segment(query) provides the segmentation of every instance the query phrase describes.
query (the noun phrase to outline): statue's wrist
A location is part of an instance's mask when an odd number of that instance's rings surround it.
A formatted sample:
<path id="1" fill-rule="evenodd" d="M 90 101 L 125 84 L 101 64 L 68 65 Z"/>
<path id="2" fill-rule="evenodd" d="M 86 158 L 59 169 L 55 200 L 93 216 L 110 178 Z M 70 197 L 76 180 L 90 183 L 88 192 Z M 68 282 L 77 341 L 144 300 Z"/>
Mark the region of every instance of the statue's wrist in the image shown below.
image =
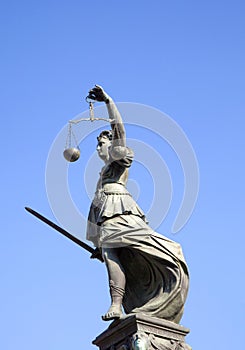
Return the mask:
<path id="1" fill-rule="evenodd" d="M 104 98 L 104 102 L 107 104 L 109 104 L 111 99 L 107 94 L 106 94 Z"/>

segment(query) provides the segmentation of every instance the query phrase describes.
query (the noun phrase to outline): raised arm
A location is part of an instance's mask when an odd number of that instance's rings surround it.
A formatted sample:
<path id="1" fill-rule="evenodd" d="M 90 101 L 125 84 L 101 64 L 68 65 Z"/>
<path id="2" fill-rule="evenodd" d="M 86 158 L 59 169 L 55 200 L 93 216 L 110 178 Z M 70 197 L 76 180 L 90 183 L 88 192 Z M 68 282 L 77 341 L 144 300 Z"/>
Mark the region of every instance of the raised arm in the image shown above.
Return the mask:
<path id="1" fill-rule="evenodd" d="M 116 146 L 121 146 L 126 147 L 126 135 L 125 130 L 121 116 L 114 102 L 111 97 L 108 96 L 107 100 L 105 101 L 107 108 L 109 116 L 109 118 L 111 121 L 111 125 L 113 132 L 113 145 Z"/>
<path id="2" fill-rule="evenodd" d="M 121 116 L 114 102 L 110 96 L 104 91 L 102 87 L 95 85 L 89 92 L 88 98 L 101 102 L 105 102 L 106 104 L 112 129 L 113 133 L 112 146 L 112 155 L 114 159 L 118 159 L 123 158 L 126 154 L 126 137 L 125 130 Z"/>

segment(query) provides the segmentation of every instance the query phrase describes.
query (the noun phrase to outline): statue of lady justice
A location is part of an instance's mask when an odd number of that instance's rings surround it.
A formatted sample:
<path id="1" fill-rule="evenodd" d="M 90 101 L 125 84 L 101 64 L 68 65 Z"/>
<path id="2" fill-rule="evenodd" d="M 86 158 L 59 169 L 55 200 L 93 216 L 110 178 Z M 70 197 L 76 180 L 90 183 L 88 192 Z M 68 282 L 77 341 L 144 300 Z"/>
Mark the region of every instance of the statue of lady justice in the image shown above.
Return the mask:
<path id="1" fill-rule="evenodd" d="M 98 137 L 97 151 L 99 156 L 105 163 L 101 171 L 94 198 L 89 211 L 87 230 L 87 239 L 93 242 L 96 248 L 96 253 L 92 254 L 91 258 L 96 258 L 97 254 L 101 254 L 107 267 L 111 300 L 111 306 L 102 318 L 107 321 L 122 317 L 122 305 L 126 314 L 141 313 L 151 316 L 166 319 L 178 323 L 183 313 L 183 309 L 187 294 L 189 281 L 187 268 L 180 245 L 153 231 L 147 223 L 143 212 L 134 200 L 126 188 L 128 177 L 128 172 L 133 160 L 133 151 L 127 147 L 125 130 L 121 116 L 111 97 L 100 87 L 96 85 L 89 92 L 88 98 L 96 101 L 105 102 L 108 112 L 111 126 L 111 130 L 102 131 Z"/>

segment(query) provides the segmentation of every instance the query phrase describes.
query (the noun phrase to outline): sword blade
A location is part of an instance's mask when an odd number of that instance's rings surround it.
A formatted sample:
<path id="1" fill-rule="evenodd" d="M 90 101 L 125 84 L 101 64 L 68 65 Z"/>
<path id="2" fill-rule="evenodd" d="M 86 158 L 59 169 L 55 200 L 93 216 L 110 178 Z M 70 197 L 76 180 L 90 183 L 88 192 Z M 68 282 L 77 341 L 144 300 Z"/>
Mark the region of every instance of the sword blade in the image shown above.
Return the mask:
<path id="1" fill-rule="evenodd" d="M 25 211 L 26 210 L 33 215 L 57 231 L 71 240 L 75 243 L 89 252 L 92 253 L 96 250 L 87 244 L 71 234 L 70 233 L 51 221 L 39 213 L 32 209 L 28 207 L 25 207 Z"/>

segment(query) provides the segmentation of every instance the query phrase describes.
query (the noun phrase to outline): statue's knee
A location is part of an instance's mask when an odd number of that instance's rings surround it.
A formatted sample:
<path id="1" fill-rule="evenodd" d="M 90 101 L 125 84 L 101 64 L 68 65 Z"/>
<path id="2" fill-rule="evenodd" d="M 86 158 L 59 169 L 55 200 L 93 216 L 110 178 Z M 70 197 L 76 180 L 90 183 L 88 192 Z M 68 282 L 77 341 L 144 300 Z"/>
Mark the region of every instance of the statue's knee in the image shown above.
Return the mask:
<path id="1" fill-rule="evenodd" d="M 106 248 L 102 250 L 103 257 L 106 263 L 109 261 L 113 261 L 117 263 L 119 263 L 118 253 L 116 249 L 112 248 Z"/>
<path id="2" fill-rule="evenodd" d="M 109 260 L 111 260 L 114 254 L 113 253 L 112 249 L 108 248 L 103 248 L 102 251 L 103 257 L 106 262 Z"/>

